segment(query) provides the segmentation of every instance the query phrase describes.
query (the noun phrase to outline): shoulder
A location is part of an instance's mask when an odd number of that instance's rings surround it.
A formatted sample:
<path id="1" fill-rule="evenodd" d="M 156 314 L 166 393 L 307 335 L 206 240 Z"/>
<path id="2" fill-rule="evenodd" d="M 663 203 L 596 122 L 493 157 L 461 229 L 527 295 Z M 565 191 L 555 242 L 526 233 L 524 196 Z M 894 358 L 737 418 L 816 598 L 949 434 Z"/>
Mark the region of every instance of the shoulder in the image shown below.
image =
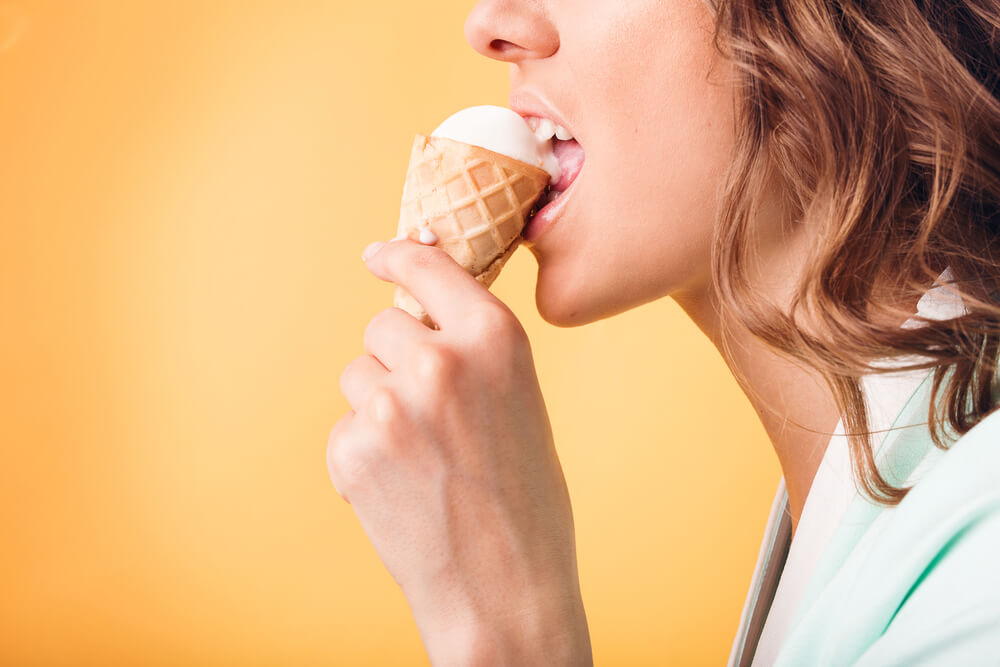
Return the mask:
<path id="1" fill-rule="evenodd" d="M 780 653 L 778 664 L 942 664 L 981 665 L 969 656 L 1000 655 L 1000 570 L 995 563 L 1000 549 L 1000 412 L 987 417 L 945 451 L 935 450 L 925 427 L 898 432 L 894 447 L 901 452 L 910 448 L 912 456 L 897 455 L 896 462 L 919 465 L 919 479 L 897 507 L 877 506 L 859 496 L 853 501 L 836 532 L 800 606 L 795 625 Z"/>
<path id="2" fill-rule="evenodd" d="M 1000 497 L 1000 424 L 1000 410 L 996 410 L 985 417 L 970 430 L 951 444 L 946 455 L 941 457 L 932 474 L 911 490 L 914 495 L 935 495 L 948 488 L 955 487 L 955 493 L 949 493 L 946 497 L 928 498 L 928 500 L 946 504 L 952 501 L 970 502 L 976 498 L 988 499 Z M 925 481 L 932 492 L 922 491 Z"/>
<path id="3" fill-rule="evenodd" d="M 986 664 L 1000 654 L 1000 569 L 996 565 L 1000 544 L 1000 509 L 995 506 L 987 511 L 979 511 L 958 532 L 951 531 L 936 554 L 914 581 L 882 634 L 861 657 L 858 665 L 882 665 L 886 664 L 971 665 Z"/>
<path id="4" fill-rule="evenodd" d="M 892 527 L 887 530 L 883 564 L 908 573 L 903 593 L 881 636 L 868 648 L 859 664 L 983 664 L 987 657 L 1000 655 L 1000 570 L 997 566 L 997 555 L 1000 551 L 1000 412 L 993 412 L 955 442 L 930 473 L 919 482 L 896 510 Z"/>
<path id="5" fill-rule="evenodd" d="M 963 436 L 954 441 L 946 451 L 937 453 L 933 462 L 897 507 L 888 510 L 882 533 L 876 541 L 883 543 L 886 557 L 897 558 L 903 553 L 914 554 L 921 553 L 926 560 L 925 567 L 931 568 L 945 557 L 953 547 L 970 542 L 984 546 L 1000 540 L 997 521 L 1000 514 L 1000 410 L 988 415 Z M 918 573 L 923 577 L 927 572 L 921 568 Z"/>

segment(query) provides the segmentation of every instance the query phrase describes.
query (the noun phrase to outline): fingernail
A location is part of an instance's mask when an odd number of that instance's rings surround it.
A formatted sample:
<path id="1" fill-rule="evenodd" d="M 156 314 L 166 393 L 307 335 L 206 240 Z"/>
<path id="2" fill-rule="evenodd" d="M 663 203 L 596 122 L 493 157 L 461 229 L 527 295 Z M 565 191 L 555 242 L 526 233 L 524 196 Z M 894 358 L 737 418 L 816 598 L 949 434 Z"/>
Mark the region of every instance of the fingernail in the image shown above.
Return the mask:
<path id="1" fill-rule="evenodd" d="M 362 254 L 362 260 L 366 261 L 376 254 L 386 243 L 382 241 L 376 241 L 365 248 Z"/>

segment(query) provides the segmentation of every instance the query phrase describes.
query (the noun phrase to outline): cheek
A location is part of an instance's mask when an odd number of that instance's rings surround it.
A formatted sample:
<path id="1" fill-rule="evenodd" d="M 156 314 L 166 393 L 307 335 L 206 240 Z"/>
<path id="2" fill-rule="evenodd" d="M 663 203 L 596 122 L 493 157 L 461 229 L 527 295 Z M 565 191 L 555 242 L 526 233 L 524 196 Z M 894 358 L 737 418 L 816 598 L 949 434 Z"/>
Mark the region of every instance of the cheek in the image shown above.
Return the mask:
<path id="1" fill-rule="evenodd" d="M 674 35 L 644 34 L 639 41 L 658 43 L 661 47 L 641 56 L 636 47 L 615 57 L 623 69 L 594 66 L 591 79 L 578 78 L 581 117 L 587 119 L 587 159 L 578 190 L 563 219 L 541 239 L 536 251 L 539 261 L 539 277 L 536 298 L 540 312 L 548 321 L 562 325 L 579 324 L 604 317 L 680 290 L 705 284 L 709 276 L 710 248 L 720 186 L 733 149 L 732 89 L 724 85 L 723 64 L 714 60 L 709 26 Z"/>
<path id="2" fill-rule="evenodd" d="M 549 322 L 562 326 L 572 326 L 604 318 L 707 280 L 712 232 L 712 210 L 711 203 L 686 213 L 681 204 L 671 200 L 669 189 L 653 187 L 631 201 L 622 200 L 622 188 L 582 191 L 580 198 L 572 202 L 563 223 L 550 230 L 548 239 L 534 248 L 539 267 L 536 289 L 536 304 L 541 315 Z M 631 183 L 630 191 L 638 195 L 642 193 L 637 183 Z"/>

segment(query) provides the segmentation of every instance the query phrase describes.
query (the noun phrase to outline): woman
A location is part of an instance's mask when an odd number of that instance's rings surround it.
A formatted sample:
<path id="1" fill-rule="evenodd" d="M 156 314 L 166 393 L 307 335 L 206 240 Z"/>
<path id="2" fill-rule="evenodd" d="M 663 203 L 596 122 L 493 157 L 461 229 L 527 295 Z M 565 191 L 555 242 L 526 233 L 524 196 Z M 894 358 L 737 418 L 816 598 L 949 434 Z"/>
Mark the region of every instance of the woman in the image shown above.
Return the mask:
<path id="1" fill-rule="evenodd" d="M 1000 422 L 995 416 L 1000 320 L 1000 7 L 995 0 L 769 1 L 633 0 L 480 0 L 467 19 L 466 36 L 477 52 L 511 64 L 511 108 L 525 116 L 548 117 L 569 130 L 586 156 L 573 187 L 524 232 L 538 261 L 537 305 L 545 320 L 577 326 L 667 295 L 675 299 L 719 349 L 761 417 L 784 472 L 731 662 L 765 664 L 979 664 L 1000 655 L 1000 579 L 992 563 L 1000 542 Z M 441 327 L 434 332 L 395 308 L 377 315 L 365 330 L 365 354 L 346 368 L 340 385 L 353 410 L 334 426 L 327 451 L 331 478 L 358 517 L 410 605 L 434 664 L 587 664 L 592 658 L 578 581 L 571 510 L 525 334 L 511 312 L 435 248 L 404 241 L 369 246 L 363 256 L 374 275 L 406 287 Z"/>

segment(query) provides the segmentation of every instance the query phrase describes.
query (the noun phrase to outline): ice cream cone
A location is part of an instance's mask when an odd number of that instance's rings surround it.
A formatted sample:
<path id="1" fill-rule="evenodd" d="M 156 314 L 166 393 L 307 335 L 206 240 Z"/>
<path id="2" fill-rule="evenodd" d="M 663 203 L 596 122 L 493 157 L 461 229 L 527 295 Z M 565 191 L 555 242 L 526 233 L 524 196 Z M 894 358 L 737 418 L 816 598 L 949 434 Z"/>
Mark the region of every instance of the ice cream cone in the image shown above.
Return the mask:
<path id="1" fill-rule="evenodd" d="M 417 239 L 422 228 L 427 228 L 438 238 L 437 245 L 488 288 L 521 240 L 520 234 L 536 201 L 544 191 L 550 177 L 544 169 L 480 147 L 440 137 L 416 135 L 404 186 L 397 235 Z M 397 288 L 394 303 L 427 324 L 434 326 L 423 307 L 405 289 Z"/>

